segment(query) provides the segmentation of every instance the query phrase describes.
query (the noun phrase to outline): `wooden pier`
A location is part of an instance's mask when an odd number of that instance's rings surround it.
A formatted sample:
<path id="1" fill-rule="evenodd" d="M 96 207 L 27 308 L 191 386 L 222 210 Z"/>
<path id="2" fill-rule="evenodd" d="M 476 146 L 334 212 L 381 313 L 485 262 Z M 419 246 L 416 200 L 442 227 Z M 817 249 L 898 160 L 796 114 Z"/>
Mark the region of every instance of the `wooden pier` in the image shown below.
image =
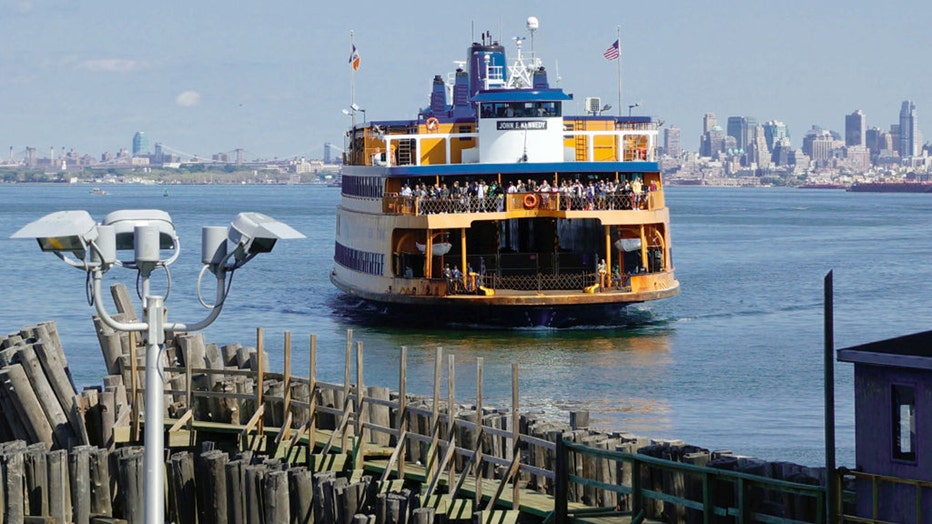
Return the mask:
<path id="1" fill-rule="evenodd" d="M 317 346 L 313 334 L 307 342 L 309 368 L 302 374 L 292 368 L 292 335 L 284 333 L 282 372 L 268 370 L 263 330 L 258 328 L 255 347 L 207 345 L 199 334 L 173 334 L 164 352 L 165 430 L 166 516 L 174 522 L 315 522 L 319 523 L 538 522 L 775 522 L 786 523 L 825 522 L 824 471 L 785 463 L 771 463 L 688 446 L 678 441 L 654 441 L 624 433 L 590 431 L 587 412 L 571 413 L 569 424 L 520 412 L 517 364 L 511 369 L 512 399 L 509 408 L 484 406 L 482 358 L 471 369 L 477 387 L 458 402 L 454 384 L 458 369 L 454 356 L 435 349 L 432 396 L 420 398 L 407 393 L 407 348 L 399 348 L 397 385 L 364 385 L 365 346 L 347 331 L 343 384 L 320 381 L 316 374 Z M 1 522 L 142 522 L 142 416 L 144 347 L 133 333 L 115 333 L 95 322 L 108 373 L 102 387 L 75 391 L 53 323 L 26 328 L 0 341 L 0 411 L 8 423 L 0 427 L 0 461 L 4 482 L 0 497 L 4 513 Z M 114 288 L 114 299 L 126 320 L 135 316 L 124 289 Z"/>

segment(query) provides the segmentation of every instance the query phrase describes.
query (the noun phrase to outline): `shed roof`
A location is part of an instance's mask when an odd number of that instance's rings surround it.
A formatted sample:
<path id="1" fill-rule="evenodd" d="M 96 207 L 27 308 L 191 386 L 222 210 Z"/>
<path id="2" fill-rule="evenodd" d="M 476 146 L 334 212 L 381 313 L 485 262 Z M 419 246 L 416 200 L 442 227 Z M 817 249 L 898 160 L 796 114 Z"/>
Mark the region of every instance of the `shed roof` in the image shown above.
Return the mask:
<path id="1" fill-rule="evenodd" d="M 932 370 L 932 331 L 927 331 L 854 346 L 837 350 L 837 357 L 839 361 L 884 366 L 890 366 Z"/>

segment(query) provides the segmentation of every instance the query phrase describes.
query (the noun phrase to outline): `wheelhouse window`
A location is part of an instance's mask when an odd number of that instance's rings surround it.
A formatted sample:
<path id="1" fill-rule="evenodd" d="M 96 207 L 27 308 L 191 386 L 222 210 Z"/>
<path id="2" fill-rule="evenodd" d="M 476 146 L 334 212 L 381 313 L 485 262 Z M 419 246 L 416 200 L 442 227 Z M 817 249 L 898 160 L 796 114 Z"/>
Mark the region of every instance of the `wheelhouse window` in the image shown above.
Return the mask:
<path id="1" fill-rule="evenodd" d="M 893 458 L 906 461 L 916 461 L 916 456 L 915 448 L 916 444 L 915 401 L 914 388 L 908 386 L 892 385 L 892 422 Z"/>
<path id="2" fill-rule="evenodd" d="M 562 115 L 562 102 L 550 101 L 548 102 L 513 102 L 483 103 L 481 107 L 481 114 L 483 118 L 516 118 L 539 117 L 557 117 Z"/>

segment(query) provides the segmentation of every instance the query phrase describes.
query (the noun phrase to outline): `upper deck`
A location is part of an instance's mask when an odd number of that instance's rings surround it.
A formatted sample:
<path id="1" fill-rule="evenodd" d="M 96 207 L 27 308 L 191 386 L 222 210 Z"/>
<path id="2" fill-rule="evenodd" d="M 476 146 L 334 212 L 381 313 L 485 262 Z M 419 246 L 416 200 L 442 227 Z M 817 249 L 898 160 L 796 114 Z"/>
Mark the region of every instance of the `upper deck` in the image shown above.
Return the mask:
<path id="1" fill-rule="evenodd" d="M 657 163 L 659 124 L 645 117 L 580 116 L 536 119 L 527 112 L 538 110 L 533 107 L 511 112 L 509 116 L 491 116 L 468 120 L 441 122 L 434 117 L 408 122 L 370 122 L 350 130 L 344 161 L 347 166 L 442 166 L 478 164 L 514 164 L 566 162 L 620 162 Z M 656 170 L 652 165 L 629 166 L 638 170 Z M 558 127 L 555 133 L 550 127 Z"/>

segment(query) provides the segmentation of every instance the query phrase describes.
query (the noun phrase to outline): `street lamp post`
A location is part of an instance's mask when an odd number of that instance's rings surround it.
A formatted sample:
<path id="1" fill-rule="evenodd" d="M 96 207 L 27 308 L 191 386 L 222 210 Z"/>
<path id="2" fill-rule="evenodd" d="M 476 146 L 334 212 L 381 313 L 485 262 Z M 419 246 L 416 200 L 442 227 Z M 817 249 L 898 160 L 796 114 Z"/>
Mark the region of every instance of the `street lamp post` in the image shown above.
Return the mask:
<path id="1" fill-rule="evenodd" d="M 229 227 L 204 227 L 202 231 L 202 275 L 209 271 L 217 280 L 216 299 L 211 306 L 202 301 L 198 287 L 198 299 L 210 312 L 205 319 L 195 324 L 169 323 L 164 305 L 166 297 L 151 295 L 150 276 L 155 269 L 163 267 L 168 274 L 168 266 L 180 255 L 180 243 L 168 213 L 158 210 L 122 210 L 111 213 L 98 225 L 86 211 L 62 211 L 50 214 L 25 226 L 11 237 L 37 239 L 41 250 L 51 252 L 73 267 L 86 271 L 91 279 L 93 304 L 100 319 L 113 329 L 126 332 L 139 331 L 146 333 L 146 372 L 144 454 L 144 520 L 146 524 L 164 524 L 164 401 L 163 366 L 160 357 L 164 348 L 165 331 L 196 331 L 206 328 L 218 317 L 226 299 L 233 272 L 260 253 L 270 252 L 277 240 L 304 238 L 302 234 L 286 225 L 260 213 L 239 213 Z M 120 322 L 108 314 L 103 304 L 101 288 L 102 275 L 115 265 L 137 270 L 144 309 L 144 322 Z M 133 250 L 133 259 L 117 260 L 118 250 Z M 161 259 L 161 250 L 171 250 L 170 256 Z M 228 253 L 227 243 L 236 247 Z"/>
<path id="2" fill-rule="evenodd" d="M 639 107 L 640 104 L 639 103 L 636 103 L 628 105 L 628 117 L 631 117 L 632 109 L 638 107 Z"/>
<path id="3" fill-rule="evenodd" d="M 355 116 L 357 112 L 361 112 L 363 115 L 363 123 L 366 124 L 366 109 L 360 107 L 354 103 L 350 105 L 350 109 L 343 109 L 341 110 L 343 114 L 352 117 L 352 124 L 355 128 Z"/>

